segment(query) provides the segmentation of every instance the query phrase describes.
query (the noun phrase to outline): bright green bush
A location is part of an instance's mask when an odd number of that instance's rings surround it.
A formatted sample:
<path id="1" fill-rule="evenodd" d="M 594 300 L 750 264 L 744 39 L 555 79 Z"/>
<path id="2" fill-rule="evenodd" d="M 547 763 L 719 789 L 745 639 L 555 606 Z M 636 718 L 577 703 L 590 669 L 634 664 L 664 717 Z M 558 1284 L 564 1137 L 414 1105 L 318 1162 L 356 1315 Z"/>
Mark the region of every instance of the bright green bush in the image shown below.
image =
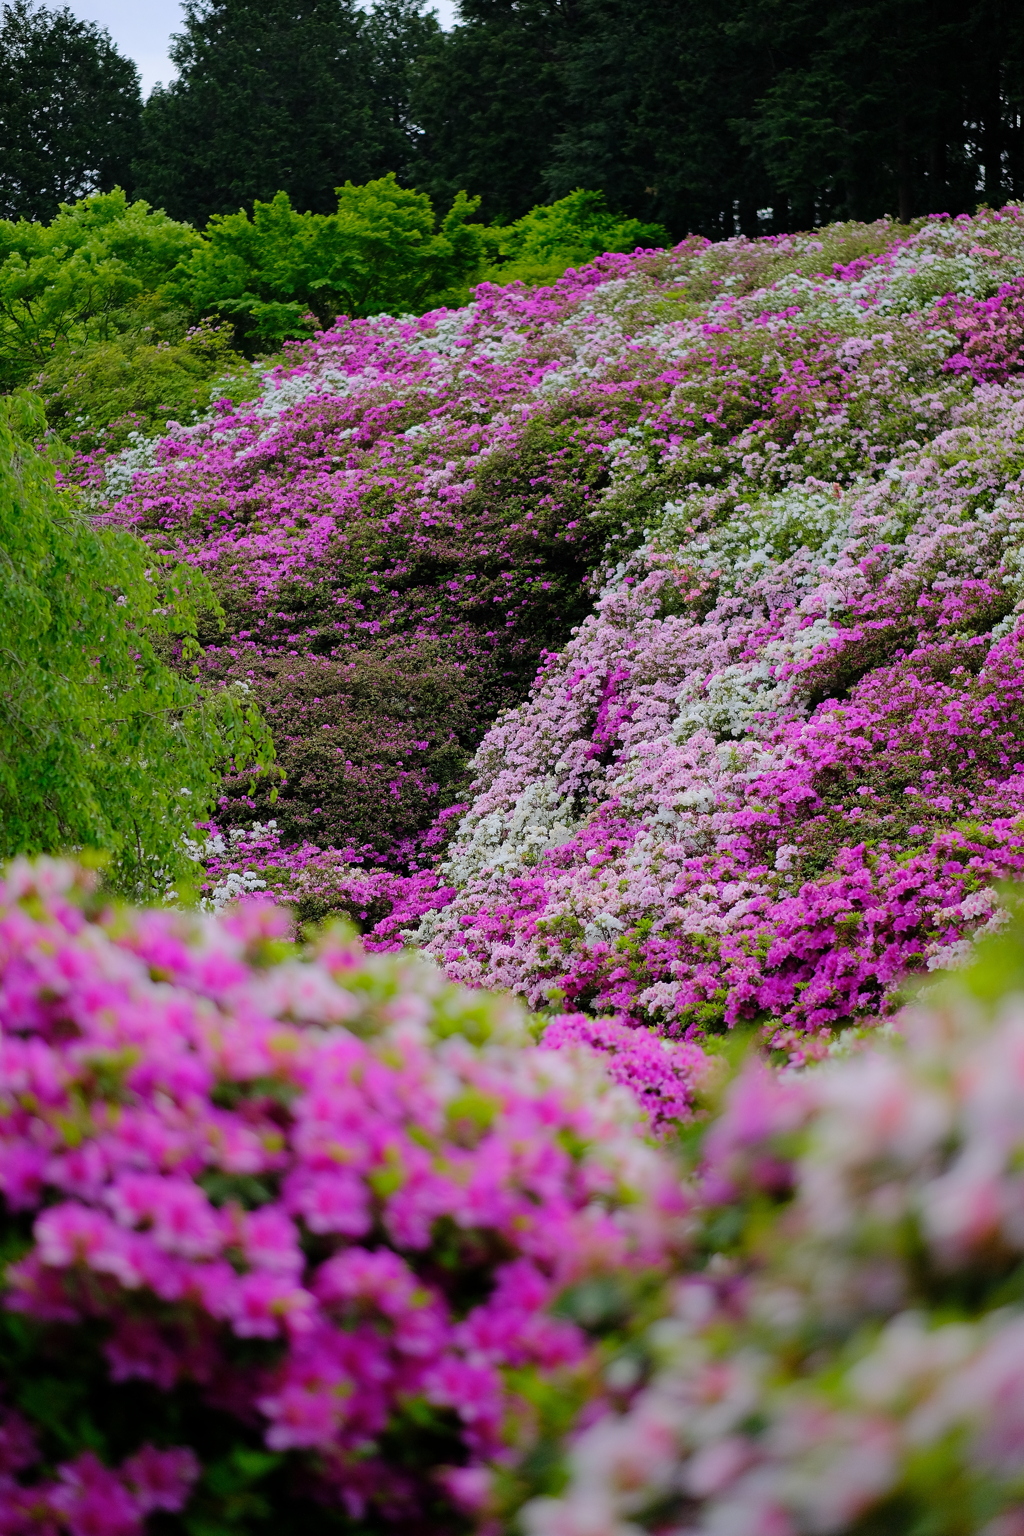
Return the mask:
<path id="1" fill-rule="evenodd" d="M 359 187 L 348 183 L 338 190 L 338 211 L 330 215 L 300 213 L 282 191 L 269 204 L 256 200 L 251 218 L 243 211 L 211 220 L 202 243 L 190 251 L 162 292 L 193 314 L 231 319 L 246 350 L 259 351 L 332 324 L 339 315 L 420 313 L 435 305 L 465 303 L 477 281 L 551 283 L 572 265 L 582 265 L 601 253 L 669 243 L 668 233 L 660 226 L 623 218 L 608 209 L 602 193 L 578 190 L 553 205 L 539 206 L 509 227 L 468 223 L 480 200 L 460 193 L 438 227 L 430 197 L 399 186 L 393 174 Z"/>
<path id="2" fill-rule="evenodd" d="M 24 396 L 0 402 L 0 857 L 71 848 L 99 850 L 111 856 L 113 877 L 120 886 L 143 893 L 157 891 L 190 873 L 184 838 L 209 809 L 223 770 L 268 764 L 274 752 L 257 711 L 235 689 L 202 694 L 188 674 L 200 609 L 216 607 L 206 580 L 191 568 L 166 565 L 124 529 L 96 526 L 56 484 L 53 464 L 31 444 L 44 430 L 41 410 Z"/>
<path id="3" fill-rule="evenodd" d="M 119 449 L 132 431 L 163 431 L 169 421 L 190 421 L 207 409 L 215 392 L 241 399 L 255 382 L 230 344 L 230 330 L 206 324 L 196 327 L 189 311 L 159 291 L 174 269 L 202 237 L 144 202 L 130 203 L 120 189 L 65 206 L 51 223 L 0 222 L 0 390 L 31 384 L 44 398 L 49 423 L 79 450 Z"/>
<path id="4" fill-rule="evenodd" d="M 211 219 L 203 241 L 182 262 L 164 291 L 194 313 L 231 318 L 248 351 L 265 351 L 292 337 L 329 326 L 340 315 L 364 316 L 385 312 L 422 311 L 480 269 L 483 251 L 482 227 L 466 223 L 480 202 L 460 193 L 438 228 L 429 196 L 402 188 L 391 174 L 360 187 L 348 182 L 338 190 L 338 211 L 328 215 L 298 212 L 283 191 L 268 202 L 255 201 L 251 219 L 244 211 Z"/>
<path id="5" fill-rule="evenodd" d="M 139 326 L 138 300 L 152 294 L 200 239 L 194 231 L 143 202 L 129 203 L 124 192 L 119 189 L 66 205 L 50 223 L 0 221 L 0 389 L 8 390 L 24 382 L 49 363 L 56 349 L 108 341 Z"/>
<path id="6" fill-rule="evenodd" d="M 570 267 L 578 267 L 607 252 L 628 253 L 639 247 L 665 247 L 672 243 L 669 233 L 663 226 L 627 218 L 609 209 L 603 193 L 579 188 L 553 204 L 539 205 L 509 226 L 488 226 L 484 235 L 491 262 L 479 276 L 502 285 L 519 280 L 531 285 L 552 283 Z"/>

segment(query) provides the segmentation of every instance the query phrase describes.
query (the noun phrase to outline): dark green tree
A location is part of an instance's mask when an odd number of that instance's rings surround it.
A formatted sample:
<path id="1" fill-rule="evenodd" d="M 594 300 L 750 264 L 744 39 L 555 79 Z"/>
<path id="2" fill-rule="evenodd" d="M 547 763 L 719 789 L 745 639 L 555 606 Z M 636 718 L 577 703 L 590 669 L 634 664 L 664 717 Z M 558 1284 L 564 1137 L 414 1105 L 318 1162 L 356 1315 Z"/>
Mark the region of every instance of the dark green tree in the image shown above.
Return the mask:
<path id="1" fill-rule="evenodd" d="M 965 6 L 956 0 L 756 0 L 739 13 L 736 29 L 750 47 L 772 58 L 772 80 L 746 113 L 745 138 L 761 152 L 769 178 L 789 200 L 804 225 L 839 218 L 871 219 L 887 213 L 905 222 L 922 212 L 972 210 L 978 196 L 977 162 L 972 152 L 963 66 Z"/>
<path id="2" fill-rule="evenodd" d="M 426 0 L 377 0 L 364 21 L 364 36 L 369 55 L 376 129 L 374 151 L 378 158 L 377 176 L 393 172 L 403 185 L 411 185 L 422 131 L 412 112 L 412 97 L 422 60 L 436 45 L 442 33 L 434 12 L 423 15 Z"/>
<path id="3" fill-rule="evenodd" d="M 713 237 L 803 228 L 837 218 L 913 217 L 932 212 L 957 212 L 1024 194 L 1024 7 L 1012 0 L 722 0 L 712 8 L 695 0 L 461 0 L 459 25 L 421 54 L 412 87 L 412 117 L 422 130 L 414 181 L 439 197 L 462 187 L 483 199 L 484 216 L 505 221 L 521 216 L 532 203 L 582 187 L 604 193 L 610 205 L 639 220 L 659 220 L 679 236 L 694 230 Z"/>
<path id="4" fill-rule="evenodd" d="M 50 10 L 36 6 L 35 0 L 8 0 L 0 11 L 0 218 L 45 220 L 56 216 L 59 206 L 94 192 L 130 184 L 130 160 L 137 142 L 142 105 L 137 67 L 117 51 L 105 30 L 91 22 L 79 20 L 70 9 Z"/>
<path id="5" fill-rule="evenodd" d="M 228 213 L 284 190 L 297 209 L 329 213 L 336 205 L 335 188 L 348 178 L 361 183 L 380 171 L 383 151 L 381 117 L 375 102 L 370 46 L 365 35 L 365 20 L 354 0 L 184 0 L 185 29 L 172 40 L 171 56 L 180 73 L 173 83 L 152 92 L 144 111 L 142 148 L 135 168 L 140 194 L 175 217 L 203 225 L 213 214 Z"/>
<path id="6" fill-rule="evenodd" d="M 962 117 L 968 128 L 969 151 L 977 169 L 976 179 L 986 202 L 995 207 L 1008 198 L 1024 197 L 1024 9 L 1017 0 L 976 0 L 962 12 L 956 39 L 956 69 L 962 83 Z"/>
<path id="7" fill-rule="evenodd" d="M 481 218 L 509 224 L 549 196 L 545 174 L 557 135 L 565 123 L 564 84 L 560 60 L 569 52 L 575 28 L 576 0 L 461 0 L 459 25 L 436 38 L 420 57 L 411 95 L 411 115 L 423 133 L 412 169 L 415 185 L 430 194 L 436 203 L 446 206 L 461 188 L 482 198 Z"/>
<path id="8" fill-rule="evenodd" d="M 737 36 L 732 23 L 736 0 L 713 7 L 689 0 L 580 0 L 572 46 L 563 50 L 559 64 L 563 87 L 563 122 L 544 176 L 549 193 L 559 197 L 578 185 L 602 190 L 612 205 L 638 218 L 659 220 L 680 237 L 692 231 L 716 237 L 733 234 L 738 227 L 752 234 L 759 232 L 758 209 L 772 202 L 757 147 L 745 142 L 738 122 L 771 79 L 768 61 L 751 40 Z"/>

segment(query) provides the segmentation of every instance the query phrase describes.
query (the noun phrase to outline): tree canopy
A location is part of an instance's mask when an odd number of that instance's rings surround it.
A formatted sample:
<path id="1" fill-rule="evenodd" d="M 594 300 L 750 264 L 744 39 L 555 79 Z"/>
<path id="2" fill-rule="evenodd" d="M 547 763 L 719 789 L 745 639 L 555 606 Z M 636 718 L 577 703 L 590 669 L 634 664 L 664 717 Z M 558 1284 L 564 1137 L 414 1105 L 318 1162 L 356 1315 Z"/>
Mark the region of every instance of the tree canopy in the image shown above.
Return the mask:
<path id="1" fill-rule="evenodd" d="M 679 0 L 461 0 L 459 25 L 435 42 L 420 66 L 413 96 L 422 132 L 418 184 L 435 186 L 462 167 L 466 189 L 518 214 L 531 202 L 582 186 L 602 190 L 613 205 L 636 217 L 664 222 L 679 236 L 693 230 L 715 236 L 806 227 L 838 218 L 912 217 L 931 212 L 972 210 L 981 197 L 993 205 L 1024 192 L 1024 11 L 1004 0 L 725 0 L 714 8 Z"/>
<path id="2" fill-rule="evenodd" d="M 200 240 L 193 231 L 140 201 L 131 205 L 121 189 L 64 205 L 50 222 L 0 221 L 0 388 L 20 384 L 47 362 L 56 346 L 73 342 L 79 345 L 106 340 L 133 326 L 133 307 L 141 297 L 151 294 Z"/>
<path id="3" fill-rule="evenodd" d="M 402 188 L 392 174 L 359 187 L 349 182 L 338 189 L 336 211 L 328 215 L 297 212 L 284 191 L 268 202 L 255 201 L 252 220 L 243 212 L 213 217 L 205 236 L 179 268 L 167 290 L 195 312 L 229 318 L 237 324 L 242 339 L 265 350 L 309 328 L 302 323 L 307 315 L 321 327 L 329 327 L 340 314 L 358 316 L 425 309 L 431 297 L 440 302 L 445 292 L 465 282 L 480 266 L 483 249 L 482 226 L 466 223 L 478 204 L 460 192 L 436 232 L 432 202 L 426 195 Z"/>
<path id="4" fill-rule="evenodd" d="M 140 119 L 135 71 L 97 27 L 29 0 L 7 0 L 0 37 L 0 214 L 51 217 L 58 202 L 119 183 L 197 228 L 285 192 L 295 213 L 335 214 L 337 187 L 394 177 L 446 208 L 464 190 L 486 221 L 509 226 L 534 207 L 586 187 L 630 218 L 715 237 L 807 228 L 833 220 L 962 212 L 1024 194 L 1024 10 L 1004 0 L 726 0 L 712 8 L 687 0 L 459 0 L 456 25 L 443 32 L 425 0 L 307 0 L 185 0 L 182 30 L 171 43 L 178 78 L 152 92 Z"/>
<path id="5" fill-rule="evenodd" d="M 376 99 L 373 63 L 375 47 L 381 73 L 395 76 L 394 47 L 381 16 L 371 45 L 366 20 L 353 0 L 185 0 L 183 30 L 171 42 L 171 56 L 179 71 L 177 80 L 152 92 L 146 107 L 142 148 L 135 169 L 140 193 L 175 216 L 197 224 L 286 190 L 297 209 L 328 214 L 335 204 L 334 188 L 347 179 L 362 181 L 394 166 L 382 163 L 402 154 L 394 139 L 402 112 L 393 81 L 390 99 Z"/>
<path id="6" fill-rule="evenodd" d="M 6 0 L 0 11 L 0 218 L 46 219 L 57 213 L 58 205 L 131 180 L 130 161 L 137 147 L 142 104 L 137 67 L 114 47 L 107 32 L 92 22 L 79 20 L 68 7 L 53 11 L 38 7 L 34 0 Z"/>

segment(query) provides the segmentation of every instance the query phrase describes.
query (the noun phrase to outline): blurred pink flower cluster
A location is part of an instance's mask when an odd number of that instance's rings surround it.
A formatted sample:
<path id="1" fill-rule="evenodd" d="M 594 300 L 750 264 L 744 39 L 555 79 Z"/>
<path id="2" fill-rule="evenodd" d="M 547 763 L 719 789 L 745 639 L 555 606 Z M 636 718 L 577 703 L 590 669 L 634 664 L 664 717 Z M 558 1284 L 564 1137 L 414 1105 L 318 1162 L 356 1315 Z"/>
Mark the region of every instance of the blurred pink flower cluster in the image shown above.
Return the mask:
<path id="1" fill-rule="evenodd" d="M 1024 1329 L 1020 1282 L 1024 1245 L 1024 1015 L 1018 990 L 1021 934 L 1015 933 L 1012 965 L 1004 952 L 971 991 L 950 989 L 900 1018 L 900 1036 L 796 1075 L 750 1063 L 733 1082 L 701 1148 L 708 1267 L 678 1283 L 672 1313 L 650 1331 L 653 1376 L 631 1403 L 582 1430 L 569 1449 L 570 1479 L 564 1498 L 535 1501 L 525 1512 L 529 1536 L 635 1536 L 638 1531 L 778 1533 L 787 1536 L 883 1529 L 1010 1536 L 1024 1525 Z"/>
<path id="2" fill-rule="evenodd" d="M 10 1220 L 28 1223 L 28 1250 L 6 1268 L 6 1306 L 60 1337 L 98 1338 L 109 1382 L 145 1382 L 164 1395 L 185 1386 L 271 1449 L 299 1457 L 326 1497 L 355 1514 L 376 1502 L 411 1511 L 438 1507 L 447 1479 L 530 1441 L 541 1382 L 563 1392 L 592 1371 L 592 1341 L 579 1325 L 548 1310 L 564 1289 L 594 1276 L 635 1276 L 662 1267 L 679 1242 L 687 1202 L 669 1163 L 642 1138 L 633 1097 L 610 1082 L 593 1051 L 536 1049 L 514 1004 L 453 988 L 427 961 L 366 955 L 342 934 L 326 934 L 313 954 L 288 944 L 289 915 L 266 903 L 246 903 L 221 916 L 105 909 L 71 864 L 14 864 L 0 890 L 0 1189 Z M 145 1448 L 115 1473 L 88 1456 L 69 1462 L 45 1497 L 74 1536 L 122 1536 L 156 1495 L 160 1475 L 183 1499 L 195 1467 L 190 1449 L 161 1456 Z M 13 1429 L 0 1531 L 22 1533 L 11 1511 L 33 1497 L 9 1479 L 34 1458 Z M 411 1448 L 425 1422 L 433 1426 L 421 1466 Z M 68 1513 L 78 1502 L 96 1510 L 91 1525 Z M 387 1435 L 399 1434 L 399 1460 L 388 1462 Z"/>
<path id="3" fill-rule="evenodd" d="M 606 1071 L 613 1080 L 627 1087 L 645 1110 L 652 1128 L 656 1131 L 691 1119 L 695 1094 L 711 1067 L 708 1057 L 697 1045 L 670 1041 L 648 1029 L 640 1028 L 612 1017 L 595 1018 L 582 1014 L 557 1015 L 546 1027 L 540 1041 L 546 1049 L 564 1049 L 579 1045 L 602 1054 Z"/>
<path id="4" fill-rule="evenodd" d="M 4 1536 L 35 1536 L 65 1528 L 73 1536 L 142 1536 L 147 1515 L 156 1512 L 178 1513 L 186 1504 L 199 1473 L 198 1460 L 187 1447 L 161 1451 L 148 1444 L 114 1471 L 107 1468 L 89 1451 L 60 1466 L 55 1480 L 24 1485 L 16 1475 L 34 1467 L 41 1454 L 28 1422 L 14 1410 L 0 1410 L 0 1533 Z"/>

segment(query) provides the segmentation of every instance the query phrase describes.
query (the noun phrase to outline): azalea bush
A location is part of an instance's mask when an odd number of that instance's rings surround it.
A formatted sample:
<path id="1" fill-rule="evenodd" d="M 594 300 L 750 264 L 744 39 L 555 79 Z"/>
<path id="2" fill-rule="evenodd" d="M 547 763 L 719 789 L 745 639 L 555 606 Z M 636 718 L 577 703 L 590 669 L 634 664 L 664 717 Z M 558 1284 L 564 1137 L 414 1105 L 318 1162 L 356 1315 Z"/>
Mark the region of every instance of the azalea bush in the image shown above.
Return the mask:
<path id="1" fill-rule="evenodd" d="M 94 470 L 105 486 L 132 487 L 112 516 L 160 548 L 196 561 L 214 581 L 234 633 L 227 645 L 210 632 L 205 664 L 209 678 L 249 686 L 275 731 L 287 779 L 272 810 L 273 783 L 228 782 L 220 820 L 229 826 L 275 817 L 287 843 L 371 847 L 404 872 L 408 860 L 395 846 L 425 831 L 468 787 L 467 763 L 496 711 L 524 694 L 543 650 L 557 645 L 590 608 L 585 576 L 599 559 L 608 531 L 595 511 L 603 468 L 591 438 L 616 432 L 617 401 L 594 399 L 594 418 L 545 412 L 537 421 L 479 419 L 462 401 L 461 363 L 434 349 L 431 323 L 392 322 L 427 343 L 393 351 L 382 322 L 352 322 L 326 334 L 341 353 L 333 378 L 380 373 L 381 391 L 329 387 L 303 364 L 274 376 L 257 406 L 226 411 L 214 421 Z M 445 399 L 454 391 L 459 455 L 479 460 L 477 477 L 458 480 Z M 504 372 L 526 377 L 534 365 L 527 358 L 485 371 L 484 393 Z M 392 393 L 391 367 L 415 400 L 410 409 Z M 335 424 L 321 430 L 324 410 Z"/>
<path id="2" fill-rule="evenodd" d="M 753 1058 L 733 1081 L 693 1153 L 702 1211 L 694 1243 L 705 1259 L 675 1286 L 671 1312 L 607 1367 L 622 1406 L 582 1430 L 568 1446 L 568 1486 L 561 1497 L 532 1502 L 523 1523 L 530 1536 L 631 1536 L 639 1531 L 835 1533 L 931 1531 L 946 1536 L 1016 1533 L 1024 1519 L 1024 1227 L 1021 1222 L 1024 1091 L 1023 930 L 1018 918 L 962 980 L 931 990 L 900 1018 L 894 1036 L 807 1071 L 775 1073 Z"/>
<path id="3" fill-rule="evenodd" d="M 536 1047 L 514 1002 L 455 988 L 423 959 L 365 955 L 348 930 L 326 930 L 306 949 L 292 944 L 290 915 L 263 901 L 220 914 L 111 907 L 84 872 L 65 862 L 14 863 L 0 887 L 0 1241 L 4 1265 L 0 1331 L 0 1528 L 6 1535 L 131 1536 L 157 1511 L 164 1531 L 310 1533 L 335 1530 L 462 1530 L 492 1465 L 516 1470 L 598 1390 L 597 1368 L 630 1304 L 638 1307 L 681 1248 L 689 1200 L 630 1091 L 614 1085 L 582 1034 Z M 613 1308 L 586 1302 L 610 1292 Z"/>
<path id="4" fill-rule="evenodd" d="M 604 256 L 544 288 L 480 286 L 470 306 L 411 319 L 343 322 L 296 349 L 253 406 L 231 409 L 136 456 L 79 465 L 115 518 L 210 574 L 230 615 L 233 639 L 206 652 L 212 676 L 249 685 L 275 731 L 287 780 L 274 807 L 269 783 L 227 780 L 210 841 L 210 888 L 230 878 L 295 899 L 305 911 L 345 910 L 375 946 L 423 945 L 457 980 L 509 986 L 535 1007 L 579 1011 L 692 1038 L 758 1020 L 782 1048 L 813 1055 L 833 1028 L 895 1007 L 902 975 L 955 961 L 991 919 L 996 882 L 1022 870 L 1021 652 L 1022 213 L 1013 207 L 968 218 L 845 226 L 799 235 Z"/>

